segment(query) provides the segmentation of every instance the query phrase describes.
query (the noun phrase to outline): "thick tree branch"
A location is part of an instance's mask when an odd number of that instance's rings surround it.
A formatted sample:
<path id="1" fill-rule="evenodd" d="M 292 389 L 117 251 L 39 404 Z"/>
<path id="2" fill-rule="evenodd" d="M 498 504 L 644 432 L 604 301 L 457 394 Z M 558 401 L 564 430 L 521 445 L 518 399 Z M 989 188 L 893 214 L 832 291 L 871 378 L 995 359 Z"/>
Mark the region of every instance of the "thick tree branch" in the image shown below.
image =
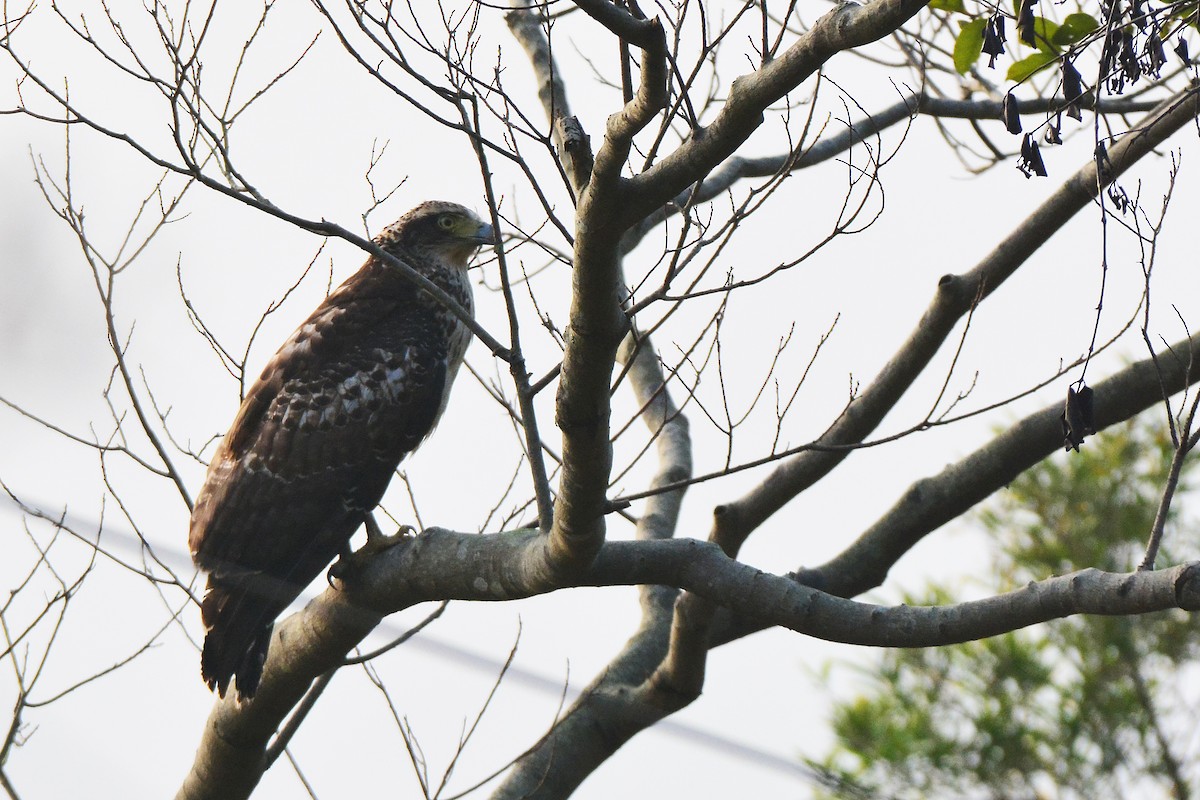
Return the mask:
<path id="1" fill-rule="evenodd" d="M 663 691 L 647 691 L 642 688 L 665 658 L 672 617 L 672 606 L 679 592 L 671 586 L 640 585 L 642 618 L 638 629 L 621 650 L 542 739 L 516 762 L 500 788 L 494 793 L 495 800 L 567 797 L 580 783 L 635 734 L 678 708 L 682 699 Z M 651 485 L 663 487 L 691 474 L 692 458 L 688 423 L 667 392 L 665 378 L 657 356 L 648 339 L 636 340 L 631 333 L 624 339 L 618 359 L 629 366 L 628 378 L 643 412 L 639 415 L 657 438 L 658 469 Z M 642 541 L 667 540 L 674 536 L 685 489 L 679 488 L 649 498 L 639 519 L 636 535 Z M 564 761 L 559 754 L 570 751 L 572 758 Z"/>
<path id="2" fill-rule="evenodd" d="M 920 647 L 967 641 L 1074 614 L 1133 614 L 1177 608 L 1200 611 L 1200 565 L 1192 564 L 1156 571 L 1115 574 L 1091 569 L 1036 583 L 1009 594 L 947 607 L 882 607 L 834 597 L 783 576 L 770 575 L 731 559 L 712 544 L 685 539 L 606 543 L 589 567 L 570 585 L 589 586 L 652 584 L 686 588 L 738 613 L 823 639 L 867 646 Z M 539 534 L 529 530 L 487 535 L 465 534 L 432 529 L 411 542 L 394 547 L 367 565 L 355 585 L 347 591 L 329 590 L 277 626 L 258 695 L 251 703 L 240 706 L 231 694 L 213 708 L 192 771 L 176 796 L 182 800 L 245 798 L 261 777 L 268 740 L 314 679 L 333 666 L 375 626 L 382 616 L 430 599 L 507 600 L 539 593 L 539 584 L 523 582 L 522 567 L 530 548 L 539 546 Z M 653 722 L 654 712 L 648 708 L 645 724 Z"/>
<path id="3" fill-rule="evenodd" d="M 713 538 L 734 554 L 748 535 L 790 500 L 822 478 L 852 452 L 836 447 L 860 443 L 881 421 L 935 355 L 960 318 L 978 302 L 987 297 L 1032 256 L 1043 243 L 1097 196 L 1098 192 L 1196 116 L 1200 107 L 1194 87 L 1162 104 L 1141 125 L 1122 137 L 1109 151 L 1110 163 L 1101 180 L 1094 162 L 1090 162 L 1069 179 L 971 271 L 960 275 L 946 274 L 939 281 L 934 300 L 910 336 L 876 378 L 816 442 L 836 449 L 806 451 L 779 465 L 761 484 L 737 501 L 716 507 Z"/>
<path id="4" fill-rule="evenodd" d="M 663 660 L 671 625 L 671 606 L 678 593 L 669 587 L 643 586 L 642 593 L 643 619 L 637 633 L 545 737 L 518 761 L 496 797 L 565 797 L 631 736 L 697 696 L 702 680 L 706 649 L 701 652 L 690 675 L 696 688 L 685 700 L 664 683 L 650 679 Z M 630 366 L 629 378 L 642 407 L 641 417 L 658 437 L 659 469 L 653 485 L 664 486 L 691 477 L 691 455 L 686 420 L 670 400 L 659 362 L 648 340 L 638 341 L 628 334 L 620 358 Z M 560 156 L 578 194 L 584 191 L 594 164 L 584 135 L 570 115 L 545 36 L 531 13 L 509 14 L 509 25 L 533 62 L 543 108 L 553 125 Z M 640 107 L 631 102 L 624 113 L 610 120 L 608 135 L 599 159 L 602 180 L 606 163 L 610 165 L 608 181 L 612 182 L 627 156 L 633 133 L 642 128 L 665 98 L 656 96 L 667 77 L 645 67 L 665 68 L 665 61 L 647 54 L 643 69 Z M 683 492 L 677 490 L 664 493 L 648 503 L 639 523 L 639 538 L 669 538 L 673 533 Z M 592 11 L 626 14 L 615 7 L 601 4 Z M 632 20 L 633 25 L 655 33 L 654 24 Z M 603 192 L 599 203 L 591 193 L 592 208 L 603 209 Z M 569 751 L 573 757 L 566 763 L 556 755 Z"/>
<path id="5" fill-rule="evenodd" d="M 1010 426 L 991 442 L 933 476 L 916 481 L 880 519 L 835 558 L 820 567 L 800 569 L 792 576 L 800 582 L 836 596 L 853 597 L 882 584 L 891 567 L 927 535 L 1008 484 L 1021 473 L 1062 448 L 1061 403 L 1056 402 Z M 1164 393 L 1173 394 L 1200 381 L 1200 371 L 1195 364 L 1173 359 L 1147 359 L 1129 366 L 1095 386 L 1095 421 L 1099 430 L 1121 423 L 1162 402 Z M 769 626 L 769 621 L 723 616 L 715 624 L 711 644 L 723 644 Z M 1172 345 L 1173 352 L 1192 354 L 1200 352 L 1200 333 Z"/>
<path id="6" fill-rule="evenodd" d="M 852 597 L 881 584 L 891 566 L 927 534 L 960 515 L 1051 454 L 1062 449 L 1061 403 L 1055 402 L 1009 427 L 985 446 L 947 467 L 936 476 L 915 482 L 904 494 L 902 498 L 856 541 L 833 560 L 810 572 L 801 571 L 801 580 L 812 579 L 828 592 Z M 1098 431 L 1116 425 L 1163 401 L 1163 391 L 1174 394 L 1200 378 L 1196 364 L 1167 358 L 1156 363 L 1148 358 L 1130 366 L 1092 387 L 1095 393 L 1095 420 Z M 1200 347 L 1200 334 L 1174 344 L 1174 352 L 1192 357 Z"/>
<path id="7" fill-rule="evenodd" d="M 733 82 L 725 106 L 708 127 L 696 131 L 690 138 L 648 170 L 630 179 L 629 202 L 619 209 L 627 228 L 653 214 L 732 155 L 762 123 L 764 111 L 809 77 L 836 53 L 888 36 L 926 5 L 927 0 L 873 0 L 863 5 L 845 2 L 823 16 L 786 51 L 754 73 L 744 75 Z"/>
<path id="8" fill-rule="evenodd" d="M 656 33 L 653 46 L 643 52 L 641 84 L 635 97 L 608 120 L 604 143 L 597 153 L 591 178 L 580 196 L 577 211 L 570 321 L 556 404 L 556 421 L 563 435 L 563 465 L 549 545 L 552 569 L 570 573 L 588 565 L 603 542 L 605 533 L 606 488 L 613 458 L 609 435 L 611 374 L 617 348 L 628 327 L 621 305 L 623 294 L 618 245 L 624 231 L 613 212 L 625 202 L 622 173 L 635 137 L 666 104 L 667 76 L 665 42 L 660 24 L 650 23 Z"/>
<path id="9" fill-rule="evenodd" d="M 575 5 L 623 41 L 645 51 L 653 50 L 661 45 L 661 26 L 657 20 L 649 20 L 635 16 L 627 10 L 608 0 L 573 0 Z"/>

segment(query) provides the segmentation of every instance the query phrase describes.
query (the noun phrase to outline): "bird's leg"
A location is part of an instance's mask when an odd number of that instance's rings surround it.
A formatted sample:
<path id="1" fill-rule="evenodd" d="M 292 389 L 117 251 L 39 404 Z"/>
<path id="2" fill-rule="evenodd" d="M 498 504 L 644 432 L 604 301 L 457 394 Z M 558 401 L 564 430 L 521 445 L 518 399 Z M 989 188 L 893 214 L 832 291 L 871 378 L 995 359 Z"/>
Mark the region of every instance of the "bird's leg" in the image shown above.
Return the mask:
<path id="1" fill-rule="evenodd" d="M 367 541 L 358 552 L 372 554 L 381 552 L 391 547 L 404 542 L 416 535 L 417 531 L 414 527 L 406 524 L 400 525 L 396 534 L 390 535 L 384 534 L 373 515 L 368 513 L 364 521 L 367 537 Z"/>
<path id="2" fill-rule="evenodd" d="M 332 587 L 338 588 L 333 581 L 343 581 L 361 568 L 371 558 L 397 545 L 411 540 L 417 533 L 416 529 L 409 525 L 400 525 L 396 534 L 390 535 L 384 534 L 373 515 L 368 513 L 363 521 L 368 540 L 356 551 L 351 550 L 349 542 L 345 544 L 337 559 L 329 568 L 326 579 Z"/>

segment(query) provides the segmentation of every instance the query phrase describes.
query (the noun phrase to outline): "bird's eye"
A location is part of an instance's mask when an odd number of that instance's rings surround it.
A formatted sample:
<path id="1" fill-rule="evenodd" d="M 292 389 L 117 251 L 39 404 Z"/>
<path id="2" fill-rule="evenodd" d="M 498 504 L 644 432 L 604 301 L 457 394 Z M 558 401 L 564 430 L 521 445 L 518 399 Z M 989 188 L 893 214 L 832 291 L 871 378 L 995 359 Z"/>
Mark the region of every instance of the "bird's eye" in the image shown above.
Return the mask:
<path id="1" fill-rule="evenodd" d="M 440 229 L 444 231 L 451 231 L 455 226 L 455 218 L 451 215 L 443 215 L 437 218 L 437 224 Z"/>

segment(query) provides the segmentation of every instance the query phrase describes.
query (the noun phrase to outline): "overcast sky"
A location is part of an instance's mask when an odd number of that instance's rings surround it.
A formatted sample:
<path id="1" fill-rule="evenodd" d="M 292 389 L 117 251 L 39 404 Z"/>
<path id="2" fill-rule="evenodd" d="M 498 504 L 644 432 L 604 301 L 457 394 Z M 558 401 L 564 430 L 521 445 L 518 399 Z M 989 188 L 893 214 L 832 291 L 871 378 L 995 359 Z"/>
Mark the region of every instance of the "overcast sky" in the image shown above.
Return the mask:
<path id="1" fill-rule="evenodd" d="M 822 334 L 838 323 L 800 394 L 786 437 L 793 445 L 815 437 L 833 420 L 855 382 L 865 386 L 919 319 L 941 274 L 967 270 L 1091 153 L 1087 134 L 1047 156 L 1052 178 L 1029 181 L 1008 164 L 978 177 L 967 175 L 928 119 L 918 119 L 885 171 L 883 216 L 868 232 L 839 241 L 770 285 L 734 296 L 724 327 L 731 384 L 760 381 L 780 337 L 793 336 L 780 368 L 782 380 L 797 380 Z M 28 741 L 11 755 L 8 768 L 23 797 L 157 798 L 173 793 L 188 769 L 212 699 L 198 675 L 199 612 L 193 607 L 156 639 L 183 594 L 155 587 L 102 558 L 73 602 L 35 697 L 43 700 L 155 640 L 155 647 L 114 673 L 28 715 Z M 196 449 L 226 429 L 237 407 L 237 386 L 188 322 L 176 279 L 222 341 L 244 347 L 262 312 L 316 259 L 312 274 L 266 324 L 250 353 L 253 374 L 325 293 L 362 264 L 363 256 L 194 187 L 177 215 L 120 279 L 117 326 L 172 429 Z M 586 685 L 635 629 L 638 607 L 633 589 L 594 589 L 503 604 L 454 604 L 425 634 L 376 662 L 399 712 L 417 735 L 436 783 L 515 644 L 514 673 L 505 680 L 449 784 L 460 791 L 515 757 L 553 721 L 562 693 Z M 364 174 L 379 143 L 391 141 L 374 177 L 381 187 L 404 183 L 368 220 L 371 234 L 425 198 L 451 199 L 484 211 L 477 165 L 464 144 L 370 86 L 328 33 L 239 126 L 233 148 L 261 190 L 290 211 L 360 230 L 372 197 Z M 714 651 L 703 697 L 665 724 L 640 735 L 586 782 L 577 797 L 650 796 L 808 796 L 803 773 L 788 766 L 800 756 L 821 757 L 829 741 L 824 715 L 834 693 L 853 686 L 849 671 L 820 672 L 829 661 L 862 658 L 857 650 L 772 630 Z M 0 396 L 82 438 L 108 437 L 113 425 L 103 394 L 111 366 L 101 305 L 79 246 L 35 185 L 32 158 L 63 179 L 63 128 L 13 116 L 0 118 Z M 948 392 L 974 388 L 965 408 L 983 407 L 1046 377 L 1087 349 L 1099 290 L 1100 256 L 1095 209 L 1083 213 L 977 313 Z M 824 562 L 884 512 L 911 483 L 969 452 L 996 428 L 1065 395 L 1066 380 L 997 413 L 857 454 L 815 490 L 793 502 L 752 537 L 743 558 L 773 573 Z M 134 524 L 167 563 L 190 578 L 186 549 L 187 509 L 171 486 L 118 459 L 109 463 L 125 509 L 104 490 L 96 453 L 0 406 L 0 478 L 19 497 L 94 533 L 103 515 L 104 540 L 114 553 L 138 562 Z M 476 531 L 517 467 L 519 444 L 504 415 L 470 375 L 462 374 L 440 430 L 406 466 L 424 524 Z M 298 763 L 322 799 L 416 793 L 408 760 L 385 702 L 359 667 L 341 671 L 292 746 Z M 796 174 L 722 258 L 721 270 L 750 271 L 795 257 L 821 238 L 845 183 L 846 166 L 833 164 Z M 166 134 L 160 104 L 130 89 L 65 40 L 61 24 L 43 9 L 19 39 L 21 51 L 49 74 L 71 75 L 70 96 L 108 123 L 160 145 Z M 157 173 L 125 145 L 76 129 L 71 143 L 73 187 L 99 249 L 112 253 Z M 1186 159 L 1162 246 L 1156 266 L 1154 333 L 1171 342 L 1185 334 L 1170 304 L 1194 327 L 1200 317 L 1192 225 L 1199 203 Z M 965 581 L 988 570 L 989 558 L 968 523 L 954 523 L 915 549 L 873 599 L 890 602 L 928 576 Z M 1127 237 L 1112 237 L 1102 335 L 1118 329 L 1136 308 L 1143 276 Z M 279 9 L 246 85 L 296 56 L 319 25 L 311 8 Z M 45 545 L 50 529 L 0 501 L 0 587 L 14 588 L 34 558 L 23 524 Z M 767 473 L 755 469 L 691 490 L 679 534 L 704 538 L 714 504 L 737 497 Z M 525 60 L 489 9 L 481 51 L 498 52 L 509 89 L 537 111 Z M 570 86 L 581 119 L 597 143 L 614 99 L 569 52 L 576 77 Z M 954 351 L 952 344 L 880 431 L 894 433 L 921 419 L 937 396 Z M 868 109 L 894 102 L 893 90 L 851 58 L 835 59 L 829 73 Z M 725 458 L 723 439 L 691 408 L 698 473 L 718 468 Z M 214 31 L 213 71 L 230 64 L 247 22 L 231 12 Z M 565 323 L 569 275 L 551 270 L 535 283 L 543 307 Z M 1150 159 L 1122 182 L 1159 206 L 1167 162 Z M 282 761 L 267 774 L 256 798 L 293 798 L 302 793 L 294 770 Z M 1145 351 L 1133 335 L 1091 367 L 1093 381 Z M 493 331 L 505 331 L 502 298 L 481 285 L 476 296 L 481 321 Z M 749 422 L 735 457 L 753 458 L 774 421 L 768 412 Z M 71 577 L 86 563 L 88 548 L 63 540 L 54 549 L 55 566 Z M 541 375 L 555 363 L 552 343 L 531 335 L 531 373 Z M 664 354 L 676 353 L 701 315 L 658 338 Z M 428 607 L 397 615 L 369 646 L 422 619 Z M 467 358 L 487 378 L 505 373 L 476 342 Z M 754 141 L 757 152 L 778 152 L 787 142 L 768 126 Z M 632 273 L 662 253 L 652 236 L 631 257 Z M 0 707 L 11 707 L 15 689 L 9 665 L 0 670 Z M 180 458 L 190 494 L 201 486 L 203 464 Z M 541 397 L 542 425 L 553 445 L 551 390 Z M 3 107 L 13 105 L 11 63 L 2 63 Z M 386 502 L 402 519 L 409 513 L 402 486 Z M 643 470 L 632 473 L 619 489 L 641 489 Z M 44 596 L 26 592 L 24 620 Z M 986 127 L 998 141 L 1016 146 L 996 123 Z M 896 148 L 902 132 L 892 131 L 883 147 Z M 530 200 L 514 190 L 510 209 Z"/>

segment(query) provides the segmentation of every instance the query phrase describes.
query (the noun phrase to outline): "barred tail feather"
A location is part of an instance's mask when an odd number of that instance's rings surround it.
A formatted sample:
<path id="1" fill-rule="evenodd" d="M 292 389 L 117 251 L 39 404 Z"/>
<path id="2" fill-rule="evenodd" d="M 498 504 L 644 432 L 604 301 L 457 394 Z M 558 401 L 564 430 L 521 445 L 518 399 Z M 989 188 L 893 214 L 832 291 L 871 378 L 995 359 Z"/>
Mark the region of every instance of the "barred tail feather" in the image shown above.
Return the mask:
<path id="1" fill-rule="evenodd" d="M 210 577 L 208 589 L 201 607 L 203 621 L 207 631 L 201 655 L 201 670 L 203 681 L 223 698 L 232 681 L 239 698 L 251 699 L 257 691 L 271 638 L 276 609 L 251 600 L 244 588 L 227 587 Z"/>

